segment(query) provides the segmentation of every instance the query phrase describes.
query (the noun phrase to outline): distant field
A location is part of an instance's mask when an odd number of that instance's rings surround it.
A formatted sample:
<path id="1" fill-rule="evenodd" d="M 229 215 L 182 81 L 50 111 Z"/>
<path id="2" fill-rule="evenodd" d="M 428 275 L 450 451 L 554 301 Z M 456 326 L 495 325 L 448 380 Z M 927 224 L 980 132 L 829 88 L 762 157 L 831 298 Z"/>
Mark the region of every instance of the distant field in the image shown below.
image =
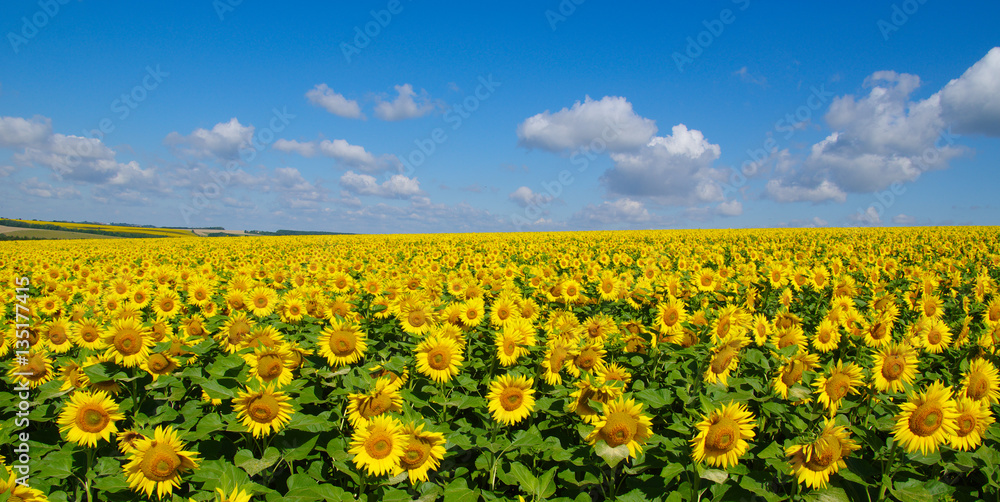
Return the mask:
<path id="1" fill-rule="evenodd" d="M 117 237 L 103 235 L 77 232 L 40 229 L 27 229 L 12 227 L 0 226 L 0 233 L 11 236 L 20 237 L 26 237 L 48 239 L 113 239 Z"/>
<path id="2" fill-rule="evenodd" d="M 192 237 L 196 234 L 191 230 L 183 229 L 155 228 L 124 226 L 80 223 L 66 222 L 58 222 L 34 220 L 12 220 L 30 224 L 45 225 L 56 225 L 69 231 L 78 230 L 85 230 L 111 232 L 127 234 L 134 234 L 138 236 L 184 237 Z"/>

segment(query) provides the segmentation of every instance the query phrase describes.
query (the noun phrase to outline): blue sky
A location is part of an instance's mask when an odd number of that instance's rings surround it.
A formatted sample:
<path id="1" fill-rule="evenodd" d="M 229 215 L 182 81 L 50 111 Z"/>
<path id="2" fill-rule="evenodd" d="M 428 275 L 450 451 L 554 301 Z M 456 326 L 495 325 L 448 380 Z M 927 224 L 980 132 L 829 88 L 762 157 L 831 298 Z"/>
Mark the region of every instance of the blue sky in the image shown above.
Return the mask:
<path id="1" fill-rule="evenodd" d="M 0 216 L 264 230 L 283 228 L 371 233 L 810 226 L 998 224 L 994 196 L 1000 152 L 1000 48 L 995 23 L 1000 5 L 977 3 L 963 7 L 931 1 L 779 4 L 748 0 L 636 6 L 594 0 L 447 4 L 390 0 L 315 7 L 228 0 L 139 5 L 53 0 L 51 4 L 15 1 L 0 5 L 0 146 Z"/>

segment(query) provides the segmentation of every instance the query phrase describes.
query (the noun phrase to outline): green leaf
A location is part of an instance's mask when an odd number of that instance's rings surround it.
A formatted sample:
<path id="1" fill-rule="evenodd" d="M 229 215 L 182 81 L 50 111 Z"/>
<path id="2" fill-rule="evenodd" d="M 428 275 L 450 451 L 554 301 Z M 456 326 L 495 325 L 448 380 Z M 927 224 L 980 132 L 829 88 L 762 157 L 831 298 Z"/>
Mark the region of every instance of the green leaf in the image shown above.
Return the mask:
<path id="1" fill-rule="evenodd" d="M 263 457 L 260 459 L 255 458 L 252 452 L 244 449 L 237 452 L 234 458 L 234 463 L 245 471 L 251 477 L 272 466 L 280 459 L 280 453 L 277 448 L 269 447 L 264 453 Z"/>
<path id="2" fill-rule="evenodd" d="M 784 451 L 780 444 L 776 441 L 770 444 L 756 456 L 759 458 L 779 458 L 784 457 Z"/>
<path id="3" fill-rule="evenodd" d="M 538 489 L 538 481 L 526 466 L 518 462 L 513 462 L 510 467 L 510 473 L 517 483 L 521 490 L 531 494 L 537 493 Z"/>
<path id="4" fill-rule="evenodd" d="M 707 479 L 715 483 L 724 483 L 728 479 L 729 475 L 726 471 L 717 469 L 704 469 L 700 474 L 700 478 Z"/>
<path id="5" fill-rule="evenodd" d="M 213 399 L 231 399 L 236 397 L 236 393 L 228 387 L 224 386 L 217 380 L 207 380 L 200 383 L 203 390 Z"/>
<path id="6" fill-rule="evenodd" d="M 598 440 L 595 445 L 595 451 L 598 456 L 602 457 L 609 466 L 613 468 L 617 466 L 622 461 L 629 457 L 630 452 L 626 444 L 620 445 L 616 447 L 610 447 L 604 440 Z"/>
<path id="7" fill-rule="evenodd" d="M 553 467 L 537 478 L 538 480 L 536 495 L 545 500 L 555 494 L 557 487 L 555 479 L 556 474 L 559 468 L 557 467 Z"/>
<path id="8" fill-rule="evenodd" d="M 891 490 L 892 495 L 898 499 L 909 502 L 930 502 L 947 499 L 950 494 L 954 492 L 955 488 L 935 479 L 923 481 L 916 479 L 910 479 L 902 482 L 897 481 L 893 483 Z"/>
<path id="9" fill-rule="evenodd" d="M 812 492 L 806 495 L 805 499 L 810 502 L 851 502 L 851 500 L 842 488 L 834 487 L 829 487 L 825 489 Z"/>
<path id="10" fill-rule="evenodd" d="M 466 480 L 462 478 L 454 480 L 445 487 L 443 499 L 452 502 L 473 502 L 478 501 L 480 497 L 478 492 L 469 488 Z"/>
<path id="11" fill-rule="evenodd" d="M 304 443 L 292 449 L 286 451 L 283 458 L 288 461 L 293 461 L 302 460 L 308 457 L 313 450 L 318 439 L 318 436 L 313 436 Z"/>

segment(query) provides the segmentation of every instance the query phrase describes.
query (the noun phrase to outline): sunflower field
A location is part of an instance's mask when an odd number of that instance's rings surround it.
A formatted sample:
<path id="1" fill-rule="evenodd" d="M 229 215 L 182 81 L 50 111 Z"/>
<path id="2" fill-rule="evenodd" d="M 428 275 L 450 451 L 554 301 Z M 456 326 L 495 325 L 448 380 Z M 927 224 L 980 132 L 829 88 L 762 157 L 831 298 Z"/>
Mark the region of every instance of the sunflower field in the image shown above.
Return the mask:
<path id="1" fill-rule="evenodd" d="M 1000 228 L 961 228 L 676 231 L 378 236 L 257 237 L 236 239 L 91 240 L 0 243 L 0 284 L 4 300 L 0 400 L 0 501 L 401 501 L 550 500 L 695 501 L 1000 500 L 1000 427 L 994 421 L 1000 397 Z"/>

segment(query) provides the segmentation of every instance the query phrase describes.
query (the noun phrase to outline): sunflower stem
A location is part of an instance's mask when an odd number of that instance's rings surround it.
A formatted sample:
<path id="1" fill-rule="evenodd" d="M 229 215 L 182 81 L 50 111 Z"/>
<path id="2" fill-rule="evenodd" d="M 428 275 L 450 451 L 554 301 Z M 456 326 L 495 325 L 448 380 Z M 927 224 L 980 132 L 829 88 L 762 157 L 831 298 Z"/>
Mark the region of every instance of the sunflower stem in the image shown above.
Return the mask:
<path id="1" fill-rule="evenodd" d="M 886 492 L 890 484 L 893 473 L 893 468 L 896 455 L 897 446 L 898 442 L 894 440 L 887 457 L 886 463 L 883 466 L 883 471 L 880 490 L 878 500 L 883 500 Z"/>

